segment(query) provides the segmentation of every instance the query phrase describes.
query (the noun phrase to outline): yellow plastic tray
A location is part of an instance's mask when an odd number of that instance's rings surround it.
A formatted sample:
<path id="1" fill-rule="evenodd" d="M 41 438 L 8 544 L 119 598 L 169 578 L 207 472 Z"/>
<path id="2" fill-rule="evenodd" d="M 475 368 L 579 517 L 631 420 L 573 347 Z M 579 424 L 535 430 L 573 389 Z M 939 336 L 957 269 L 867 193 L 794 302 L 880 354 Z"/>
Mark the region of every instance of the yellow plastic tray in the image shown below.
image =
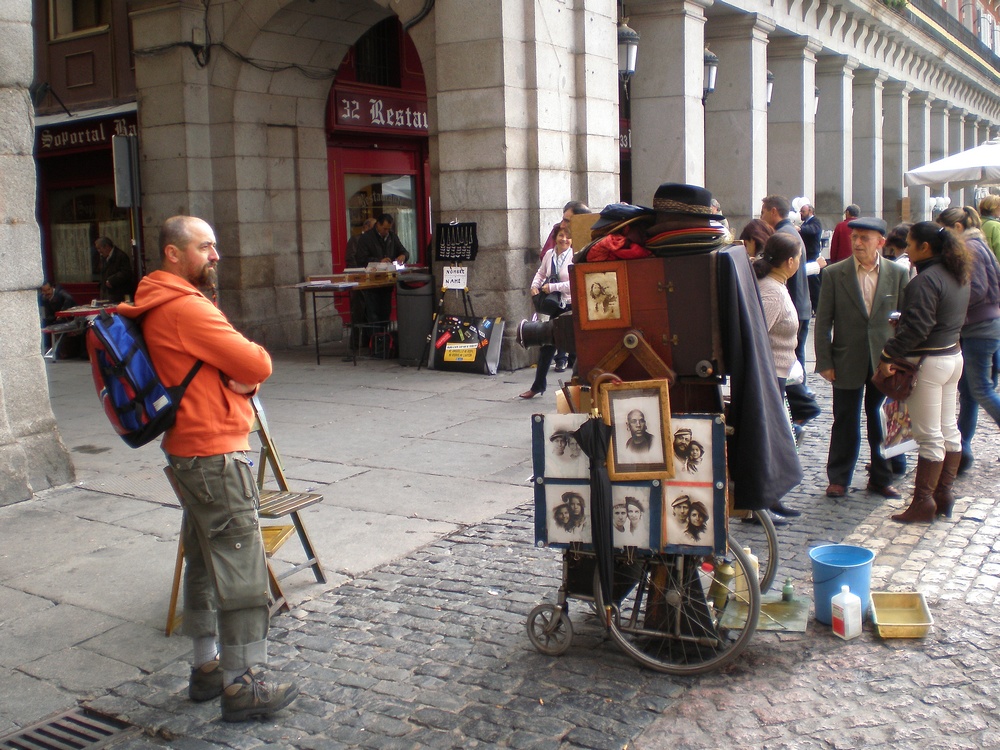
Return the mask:
<path id="1" fill-rule="evenodd" d="M 923 594 L 919 592 L 871 592 L 872 618 L 878 633 L 882 638 L 921 638 L 926 636 L 933 622 Z"/>

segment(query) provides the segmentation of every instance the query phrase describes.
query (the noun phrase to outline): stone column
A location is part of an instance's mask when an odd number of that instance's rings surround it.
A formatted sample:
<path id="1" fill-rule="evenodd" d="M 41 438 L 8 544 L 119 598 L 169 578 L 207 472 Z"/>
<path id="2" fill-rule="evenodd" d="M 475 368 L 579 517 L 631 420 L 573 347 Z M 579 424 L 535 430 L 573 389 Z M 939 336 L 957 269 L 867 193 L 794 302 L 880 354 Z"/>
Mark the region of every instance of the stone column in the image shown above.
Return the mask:
<path id="1" fill-rule="evenodd" d="M 904 174 L 909 168 L 909 95 L 913 88 L 910 84 L 893 81 L 884 84 L 882 99 L 884 117 L 883 132 L 883 216 L 890 225 L 909 220 L 909 215 L 904 216 L 900 210 L 900 202 L 904 195 Z"/>
<path id="2" fill-rule="evenodd" d="M 967 114 L 965 119 L 964 134 L 964 145 L 966 150 L 980 145 L 979 132 L 979 126 L 982 119 L 977 115 Z M 965 189 L 964 205 L 970 205 L 978 208 L 978 204 L 975 199 L 975 188 L 972 186 Z"/>
<path id="3" fill-rule="evenodd" d="M 0 192 L 0 301 L 4 310 L 0 351 L 0 505 L 13 504 L 30 498 L 34 492 L 74 480 L 71 460 L 61 440 L 50 405 L 44 361 L 42 357 L 37 291 L 42 279 L 40 232 L 35 218 L 36 178 L 34 157 L 34 115 L 28 89 L 33 77 L 32 3 L 27 0 L 14 0 L 0 8 L 0 44 L 8 53 L 0 72 L 0 170 L 4 176 Z"/>
<path id="4" fill-rule="evenodd" d="M 702 98 L 703 89 L 705 8 L 712 4 L 712 0 L 668 0 L 667 2 L 629 3 L 630 24 L 641 36 L 638 69 L 631 83 L 633 192 L 633 202 L 650 205 L 657 187 L 666 181 L 705 185 L 705 114 Z"/>
<path id="5" fill-rule="evenodd" d="M 886 75 L 882 70 L 864 69 L 856 72 L 854 76 L 852 97 L 854 116 L 853 149 L 853 202 L 862 207 L 862 215 L 882 216 L 883 151 L 882 90 Z"/>
<path id="6" fill-rule="evenodd" d="M 815 86 L 816 53 L 823 47 L 817 40 L 806 37 L 780 37 L 770 39 L 767 51 L 767 65 L 774 77 L 774 87 L 771 104 L 767 108 L 768 153 L 767 158 L 767 192 L 791 197 L 804 196 L 815 201 L 815 113 L 816 109 Z"/>
<path id="7" fill-rule="evenodd" d="M 858 60 L 846 56 L 828 55 L 818 57 L 816 72 L 816 82 L 820 92 L 819 108 L 816 117 L 816 210 L 825 225 L 833 226 L 842 218 L 844 207 L 853 201 L 853 131 L 852 90 L 853 72 L 858 66 Z M 862 211 L 871 210 L 863 205 Z"/>
<path id="8" fill-rule="evenodd" d="M 930 114 L 934 96 L 924 92 L 912 92 L 909 99 L 909 164 L 911 169 L 926 165 L 930 160 Z M 924 186 L 910 186 L 906 188 L 910 200 L 910 221 L 915 222 L 930 219 L 930 209 L 929 205 L 930 189 Z"/>
<path id="9" fill-rule="evenodd" d="M 712 23 L 707 29 L 710 48 L 719 58 L 719 73 L 716 91 L 708 98 L 706 106 L 706 185 L 721 203 L 734 232 L 738 232 L 749 219 L 757 214 L 761 200 L 767 192 L 767 111 L 766 106 L 767 34 L 774 29 L 774 21 L 757 14 L 726 16 Z M 736 148 L 726 148 L 723 144 L 742 144 Z"/>
<path id="10" fill-rule="evenodd" d="M 931 104 L 929 137 L 930 147 L 929 161 L 939 160 L 949 154 L 949 115 L 951 108 L 947 101 L 936 100 Z"/>
<path id="11" fill-rule="evenodd" d="M 953 109 L 949 112 L 948 125 L 949 140 L 947 151 L 949 155 L 957 154 L 965 150 L 965 111 Z M 962 187 L 955 188 L 949 187 L 948 194 L 952 201 L 951 206 L 965 206 L 965 191 Z"/>
<path id="12" fill-rule="evenodd" d="M 563 203 L 571 199 L 584 200 L 597 209 L 618 199 L 618 157 L 616 7 L 612 0 L 586 0 L 583 13 L 569 12 L 555 4 L 525 0 L 487 4 L 478 23 L 470 23 L 466 0 L 439 0 L 435 7 L 437 38 L 436 57 L 437 123 L 440 154 L 437 216 L 474 218 L 478 224 L 479 253 L 469 277 L 476 310 L 509 320 L 503 351 L 503 367 L 528 365 L 529 354 L 513 342 L 517 321 L 531 314 L 527 290 L 538 265 L 539 229 L 538 206 L 558 206 L 560 211 L 548 214 L 548 226 L 559 217 Z M 662 76 L 661 62 L 643 48 L 633 90 L 646 75 Z M 667 129 L 661 119 L 646 130 L 646 145 L 656 142 Z M 635 194 L 642 203 L 651 201 L 652 193 L 638 185 Z M 633 146 L 634 163 L 650 160 L 649 155 L 637 155 Z M 449 309 L 462 308 L 456 297 L 448 301 Z"/>

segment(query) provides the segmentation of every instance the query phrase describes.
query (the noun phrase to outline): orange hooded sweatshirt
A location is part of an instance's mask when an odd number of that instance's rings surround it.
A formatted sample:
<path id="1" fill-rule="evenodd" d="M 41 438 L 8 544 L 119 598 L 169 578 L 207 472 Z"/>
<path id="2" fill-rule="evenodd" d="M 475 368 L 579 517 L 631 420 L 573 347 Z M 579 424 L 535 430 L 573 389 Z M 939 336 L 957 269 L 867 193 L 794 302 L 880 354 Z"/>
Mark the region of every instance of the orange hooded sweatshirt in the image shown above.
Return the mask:
<path id="1" fill-rule="evenodd" d="M 158 270 L 144 277 L 136 290 L 134 305 L 120 304 L 117 313 L 130 318 L 141 318 L 143 335 L 158 375 L 166 386 L 180 385 L 197 360 L 205 362 L 183 395 L 174 426 L 166 432 L 162 442 L 162 449 L 169 454 L 182 457 L 208 456 L 249 449 L 248 434 L 253 422 L 253 412 L 248 396 L 235 393 L 225 385 L 228 377 L 240 383 L 256 384 L 264 381 L 272 372 L 271 360 L 266 350 L 244 337 L 208 299 L 186 280 L 169 272 Z"/>

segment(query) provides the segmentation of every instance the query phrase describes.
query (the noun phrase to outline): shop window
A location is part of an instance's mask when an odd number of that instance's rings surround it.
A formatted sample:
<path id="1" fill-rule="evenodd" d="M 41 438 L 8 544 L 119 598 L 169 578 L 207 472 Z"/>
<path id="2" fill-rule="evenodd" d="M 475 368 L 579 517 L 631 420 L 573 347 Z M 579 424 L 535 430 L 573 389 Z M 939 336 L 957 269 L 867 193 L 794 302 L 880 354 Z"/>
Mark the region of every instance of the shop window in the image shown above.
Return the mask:
<path id="1" fill-rule="evenodd" d="M 110 26 L 111 16 L 111 0 L 49 0 L 50 39 L 58 39 L 80 33 L 102 29 Z"/>
<path id="2" fill-rule="evenodd" d="M 88 283 L 99 280 L 100 274 L 97 252 L 92 244 L 98 236 L 108 236 L 119 247 L 128 251 L 130 242 L 128 210 L 116 207 L 113 184 L 87 187 L 51 190 L 48 194 L 49 218 L 49 235 L 52 261 L 51 280 L 60 283 Z"/>
<path id="3" fill-rule="evenodd" d="M 398 21 L 393 17 L 378 23 L 362 36 L 355 45 L 357 82 L 367 84 L 400 88 Z"/>
<path id="4" fill-rule="evenodd" d="M 407 175 L 369 175 L 347 174 L 344 179 L 347 202 L 347 227 L 350 235 L 359 234 L 364 221 L 368 218 L 376 218 L 384 212 L 394 217 L 394 230 L 410 256 L 410 262 L 415 262 L 420 256 L 417 237 L 417 221 L 415 199 L 415 177 Z"/>

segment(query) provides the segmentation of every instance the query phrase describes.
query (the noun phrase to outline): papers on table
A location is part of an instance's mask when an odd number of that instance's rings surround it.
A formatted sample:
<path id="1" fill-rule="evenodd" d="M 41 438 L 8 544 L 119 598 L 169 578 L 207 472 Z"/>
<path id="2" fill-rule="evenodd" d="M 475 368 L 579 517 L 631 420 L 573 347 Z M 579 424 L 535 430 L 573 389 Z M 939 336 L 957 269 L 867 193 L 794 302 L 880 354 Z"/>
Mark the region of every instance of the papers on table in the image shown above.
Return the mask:
<path id="1" fill-rule="evenodd" d="M 359 282 L 353 281 L 341 281 L 319 280 L 313 280 L 294 285 L 299 288 L 330 289 L 335 290 L 348 289 L 359 286 Z"/>

